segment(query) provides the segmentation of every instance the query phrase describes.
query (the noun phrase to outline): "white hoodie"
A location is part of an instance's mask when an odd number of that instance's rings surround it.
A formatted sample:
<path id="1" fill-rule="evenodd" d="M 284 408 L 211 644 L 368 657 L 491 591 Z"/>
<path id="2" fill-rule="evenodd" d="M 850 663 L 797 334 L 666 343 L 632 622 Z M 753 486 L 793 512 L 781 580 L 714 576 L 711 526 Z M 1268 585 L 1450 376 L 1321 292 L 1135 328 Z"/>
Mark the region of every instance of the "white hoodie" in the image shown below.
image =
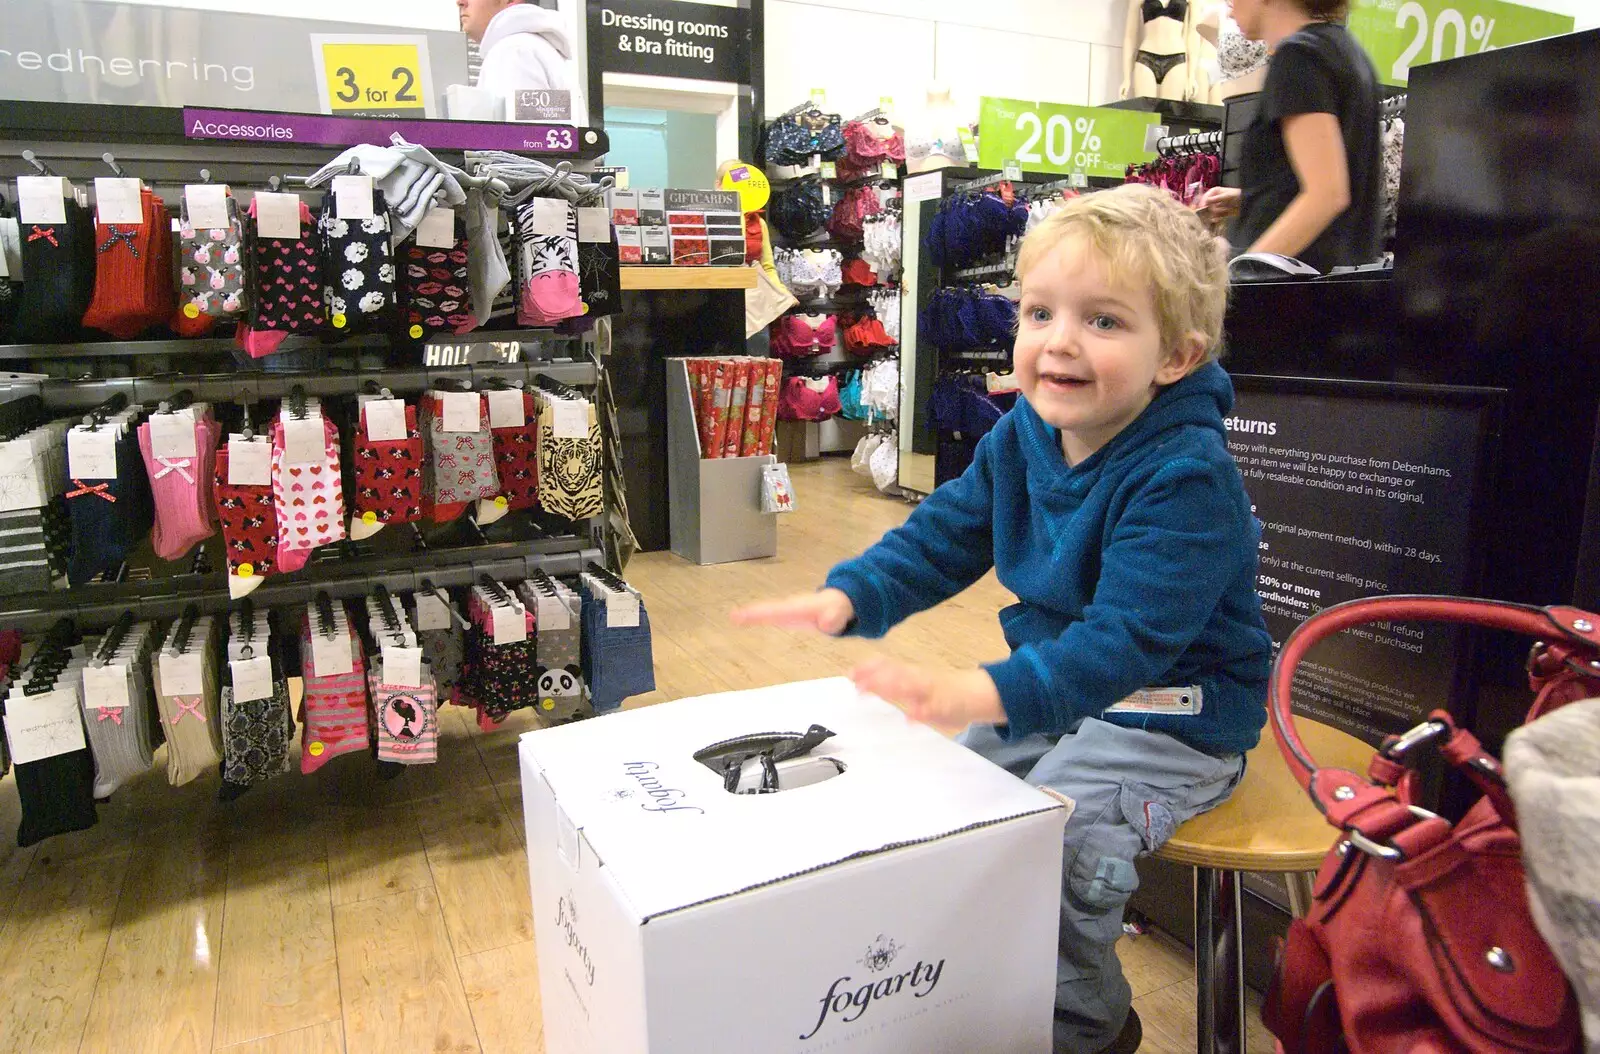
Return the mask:
<path id="1" fill-rule="evenodd" d="M 502 10 L 491 19 L 479 46 L 482 59 L 477 88 L 507 101 L 508 114 L 515 91 L 528 89 L 551 89 L 572 91 L 575 115 L 581 108 L 572 47 L 560 13 L 526 3 L 516 3 Z"/>

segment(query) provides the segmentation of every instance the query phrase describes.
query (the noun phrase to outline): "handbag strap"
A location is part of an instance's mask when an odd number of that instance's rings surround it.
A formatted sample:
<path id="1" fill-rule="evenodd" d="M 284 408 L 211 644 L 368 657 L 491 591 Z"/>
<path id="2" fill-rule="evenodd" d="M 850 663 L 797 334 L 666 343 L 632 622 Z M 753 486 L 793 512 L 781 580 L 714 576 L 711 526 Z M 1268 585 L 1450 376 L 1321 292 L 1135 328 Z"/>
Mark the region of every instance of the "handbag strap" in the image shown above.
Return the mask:
<path id="1" fill-rule="evenodd" d="M 1541 639 L 1530 655 L 1528 673 L 1537 696 L 1528 719 L 1587 694 L 1583 682 L 1600 682 L 1600 616 L 1569 606 L 1538 607 L 1487 600 L 1417 594 L 1360 599 L 1332 606 L 1307 619 L 1287 638 L 1275 661 L 1269 687 L 1269 712 L 1277 743 L 1293 775 L 1332 824 L 1375 841 L 1387 838 L 1412 823 L 1418 813 L 1408 800 L 1411 781 L 1402 780 L 1400 761 L 1410 749 L 1435 741 L 1445 759 L 1462 768 L 1491 799 L 1508 822 L 1515 822 L 1498 763 L 1469 731 L 1457 728 L 1446 711 L 1435 711 L 1425 723 L 1403 735 L 1386 740 L 1370 771 L 1372 781 L 1354 772 L 1320 767 L 1299 735 L 1292 714 L 1292 685 L 1298 664 L 1316 643 L 1348 628 L 1376 621 L 1455 622 L 1515 632 Z M 1399 799 L 1384 783 L 1402 785 Z"/>

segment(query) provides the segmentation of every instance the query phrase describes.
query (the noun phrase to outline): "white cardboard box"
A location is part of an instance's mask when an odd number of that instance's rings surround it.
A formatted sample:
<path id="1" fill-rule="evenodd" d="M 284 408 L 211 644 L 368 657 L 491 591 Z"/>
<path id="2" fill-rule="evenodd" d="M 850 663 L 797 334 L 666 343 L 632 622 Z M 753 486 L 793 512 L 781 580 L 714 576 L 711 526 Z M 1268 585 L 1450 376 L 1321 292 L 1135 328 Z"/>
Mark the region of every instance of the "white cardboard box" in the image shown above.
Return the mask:
<path id="1" fill-rule="evenodd" d="M 866 1054 L 1039 1054 L 1049 1051 L 1065 812 L 1060 803 L 838 678 L 690 699 L 526 734 L 519 746 L 547 1052 L 551 1054 Z M 748 733 L 803 732 L 815 722 L 837 734 L 810 754 L 843 766 L 831 779 L 770 794 L 733 794 L 695 752 Z M 795 773 L 839 766 L 797 760 Z"/>

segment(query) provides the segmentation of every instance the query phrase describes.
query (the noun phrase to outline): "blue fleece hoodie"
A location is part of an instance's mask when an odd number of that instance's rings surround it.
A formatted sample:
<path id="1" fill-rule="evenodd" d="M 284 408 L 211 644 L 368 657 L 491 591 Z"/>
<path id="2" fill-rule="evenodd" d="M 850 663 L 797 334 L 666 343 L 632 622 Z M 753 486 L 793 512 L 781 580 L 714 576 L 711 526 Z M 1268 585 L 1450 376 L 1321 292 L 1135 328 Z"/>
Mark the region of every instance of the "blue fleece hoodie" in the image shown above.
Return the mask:
<path id="1" fill-rule="evenodd" d="M 969 471 L 938 489 L 900 526 L 861 556 L 833 568 L 825 583 L 849 594 L 857 615 L 851 633 L 879 638 L 897 623 L 960 592 L 995 566 L 1000 582 L 1020 599 L 999 614 L 1012 657 L 986 667 L 999 689 L 1012 738 L 1033 733 L 1062 734 L 1083 716 L 1168 733 L 1208 752 L 1244 752 L 1256 744 L 1265 721 L 1265 697 L 1272 651 L 1255 586 L 1260 529 L 1225 441 L 1223 418 L 1233 406 L 1233 389 L 1226 371 L 1212 362 L 1162 390 L 1135 421 L 1077 467 L 1066 464 L 1058 432 L 1022 399 L 980 443 Z M 1141 688 L 1200 685 L 1204 704 L 1199 715 L 1105 714 L 1104 710 Z"/>

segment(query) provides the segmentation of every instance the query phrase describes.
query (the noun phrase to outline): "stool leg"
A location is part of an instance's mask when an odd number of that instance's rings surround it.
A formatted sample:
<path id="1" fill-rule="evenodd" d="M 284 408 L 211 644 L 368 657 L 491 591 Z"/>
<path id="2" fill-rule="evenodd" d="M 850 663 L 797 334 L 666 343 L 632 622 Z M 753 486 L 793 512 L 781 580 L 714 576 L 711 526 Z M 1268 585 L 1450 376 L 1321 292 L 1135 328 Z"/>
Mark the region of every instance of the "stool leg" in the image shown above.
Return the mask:
<path id="1" fill-rule="evenodd" d="M 1285 876 L 1292 915 L 1296 918 L 1305 918 L 1313 902 L 1314 873 L 1287 873 Z"/>
<path id="2" fill-rule="evenodd" d="M 1235 871 L 1199 867 L 1195 868 L 1195 953 L 1197 1000 L 1197 1054 L 1245 1054 L 1245 997 L 1243 977 L 1240 885 Z"/>

